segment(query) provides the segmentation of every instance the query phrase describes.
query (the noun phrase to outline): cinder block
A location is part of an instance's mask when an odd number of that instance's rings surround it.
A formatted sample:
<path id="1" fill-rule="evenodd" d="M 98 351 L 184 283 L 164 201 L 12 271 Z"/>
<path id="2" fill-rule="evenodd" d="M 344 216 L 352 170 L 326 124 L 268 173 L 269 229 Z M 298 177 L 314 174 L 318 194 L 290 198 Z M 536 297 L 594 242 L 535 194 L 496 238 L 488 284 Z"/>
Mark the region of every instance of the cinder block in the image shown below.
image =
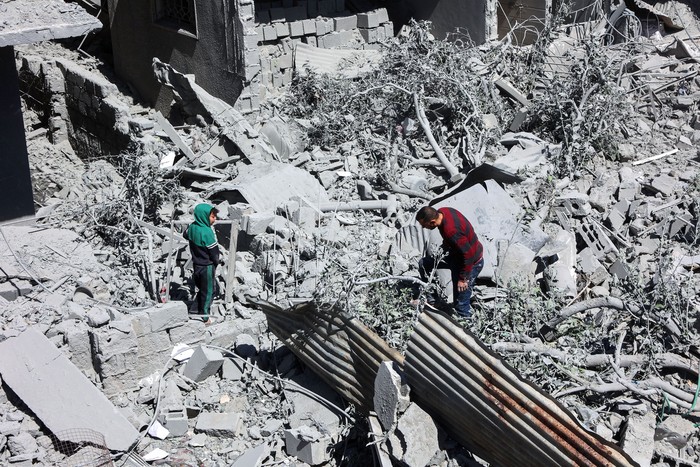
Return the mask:
<path id="1" fill-rule="evenodd" d="M 313 19 L 306 19 L 302 21 L 303 25 L 303 30 L 305 35 L 315 34 L 316 32 L 316 21 Z"/>
<path id="2" fill-rule="evenodd" d="M 278 38 L 281 38 L 289 36 L 289 27 L 288 23 L 281 22 L 279 23 L 275 23 L 275 24 L 276 31 Z"/>
<path id="3" fill-rule="evenodd" d="M 252 64 L 250 65 L 245 67 L 245 80 L 250 81 L 255 78 L 255 76 L 259 74 L 260 72 L 260 64 Z"/>
<path id="4" fill-rule="evenodd" d="M 189 319 L 187 305 L 181 301 L 171 301 L 166 303 L 157 305 L 146 310 L 150 320 L 151 326 L 151 332 L 157 332 L 170 329 L 187 323 Z"/>
<path id="5" fill-rule="evenodd" d="M 357 26 L 360 28 L 375 28 L 380 25 L 379 16 L 376 10 L 371 12 L 359 13 L 357 15 Z"/>
<path id="6" fill-rule="evenodd" d="M 386 8 L 380 8 L 374 11 L 379 15 L 379 22 L 380 24 L 385 23 L 390 21 L 390 19 L 387 11 Z"/>
<path id="7" fill-rule="evenodd" d="M 304 35 L 304 30 L 302 21 L 295 21 L 289 24 L 290 31 L 290 35 L 293 37 L 300 37 Z"/>
<path id="8" fill-rule="evenodd" d="M 244 365 L 237 360 L 233 359 L 227 359 L 223 361 L 222 370 L 222 378 L 228 380 L 235 381 L 239 381 L 242 379 L 244 372 Z"/>
<path id="9" fill-rule="evenodd" d="M 242 426 L 242 420 L 239 414 L 235 413 L 202 413 L 198 416 L 195 429 L 199 432 L 204 432 L 211 436 L 234 438 L 239 434 Z"/>
<path id="10" fill-rule="evenodd" d="M 260 64 L 260 59 L 259 52 L 257 48 L 253 49 L 250 49 L 245 52 L 245 63 L 249 65 Z"/>
<path id="11" fill-rule="evenodd" d="M 278 73 L 273 73 L 272 78 L 272 84 L 274 88 L 280 88 L 283 84 L 283 77 L 281 73 L 277 72 Z"/>
<path id="12" fill-rule="evenodd" d="M 315 36 L 308 36 L 304 38 L 306 44 L 316 47 L 318 46 L 318 38 Z"/>
<path id="13" fill-rule="evenodd" d="M 244 49 L 257 49 L 258 44 L 262 37 L 262 27 L 256 27 L 254 32 L 249 32 L 244 35 Z"/>
<path id="14" fill-rule="evenodd" d="M 284 86 L 289 85 L 292 81 L 293 75 L 292 70 L 293 69 L 290 68 L 283 70 L 282 81 L 282 85 Z"/>
<path id="15" fill-rule="evenodd" d="M 184 368 L 183 375 L 197 382 L 202 381 L 214 374 L 220 369 L 224 360 L 222 353 L 216 350 L 200 346 L 194 352 L 188 361 Z"/>
<path id="16" fill-rule="evenodd" d="M 345 46 L 352 41 L 353 35 L 351 31 L 341 31 L 328 34 L 318 39 L 323 39 L 323 48 L 337 48 Z"/>
<path id="17" fill-rule="evenodd" d="M 115 328 L 118 326 L 117 322 L 112 322 L 109 327 L 98 328 L 93 330 L 92 335 L 93 346 L 95 353 L 107 356 L 110 355 L 132 352 L 135 354 L 137 347 L 136 333 L 132 331 L 127 333 Z M 131 328 L 131 323 L 127 321 L 129 330 Z"/>
<path id="18" fill-rule="evenodd" d="M 267 232 L 266 231 L 268 226 L 274 219 L 274 214 L 258 213 L 252 213 L 244 217 L 241 227 L 247 234 L 253 236 Z"/>
<path id="19" fill-rule="evenodd" d="M 384 22 L 382 26 L 384 27 L 385 35 L 386 38 L 390 38 L 394 37 L 394 30 L 393 23 L 391 22 Z"/>
<path id="20" fill-rule="evenodd" d="M 266 41 L 272 41 L 277 39 L 277 30 L 275 26 L 264 26 L 263 29 L 263 40 Z"/>
<path id="21" fill-rule="evenodd" d="M 254 6 L 253 4 L 239 4 L 238 9 L 239 15 L 243 18 L 248 17 L 252 17 L 255 15 Z"/>
<path id="22" fill-rule="evenodd" d="M 322 436 L 320 432 L 314 428 L 307 428 L 302 434 L 300 429 L 285 430 L 285 449 L 288 455 L 296 457 L 301 461 L 311 465 L 319 465 L 324 463 L 330 459 L 329 448 L 331 444 L 331 440 L 330 436 Z M 318 439 L 312 441 L 305 441 L 308 437 L 308 431 Z"/>
<path id="23" fill-rule="evenodd" d="M 169 431 L 171 436 L 182 436 L 186 434 L 188 430 L 188 419 L 186 411 L 184 407 L 180 409 L 169 409 L 160 415 L 159 418 L 160 423 Z"/>
<path id="24" fill-rule="evenodd" d="M 358 28 L 358 19 L 356 15 L 352 15 L 350 16 L 342 17 L 338 17 L 334 18 L 334 31 L 349 31 Z"/>
<path id="25" fill-rule="evenodd" d="M 362 37 L 365 42 L 370 43 L 374 43 L 378 42 L 378 38 L 379 36 L 378 32 L 378 28 L 372 28 L 368 29 L 364 28 L 360 28 L 359 30 Z"/>
<path id="26" fill-rule="evenodd" d="M 172 345 L 167 331 L 163 330 L 158 332 L 150 333 L 140 337 L 137 337 L 138 353 L 140 357 L 146 357 L 158 354 L 162 354 L 169 355 Z"/>
<path id="27" fill-rule="evenodd" d="M 325 35 L 333 31 L 334 24 L 331 19 L 325 18 L 320 18 L 316 20 L 316 32 L 317 36 Z"/>
<path id="28" fill-rule="evenodd" d="M 274 59 L 276 67 L 282 70 L 290 68 L 292 68 L 293 64 L 293 56 L 290 52 Z"/>

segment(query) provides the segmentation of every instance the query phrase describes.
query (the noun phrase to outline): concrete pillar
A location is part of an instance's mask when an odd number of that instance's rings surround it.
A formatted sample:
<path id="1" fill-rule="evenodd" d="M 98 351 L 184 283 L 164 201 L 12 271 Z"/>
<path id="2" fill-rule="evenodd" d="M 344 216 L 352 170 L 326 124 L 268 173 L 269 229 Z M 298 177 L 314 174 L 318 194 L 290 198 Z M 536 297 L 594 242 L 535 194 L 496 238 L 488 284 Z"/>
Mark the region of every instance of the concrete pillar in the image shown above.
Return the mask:
<path id="1" fill-rule="evenodd" d="M 0 47 L 0 107 L 0 141 L 2 145 L 0 149 L 0 221 L 4 221 L 34 215 L 34 208 L 32 187 L 20 98 L 18 79 L 14 56 L 14 48 L 10 46 Z"/>

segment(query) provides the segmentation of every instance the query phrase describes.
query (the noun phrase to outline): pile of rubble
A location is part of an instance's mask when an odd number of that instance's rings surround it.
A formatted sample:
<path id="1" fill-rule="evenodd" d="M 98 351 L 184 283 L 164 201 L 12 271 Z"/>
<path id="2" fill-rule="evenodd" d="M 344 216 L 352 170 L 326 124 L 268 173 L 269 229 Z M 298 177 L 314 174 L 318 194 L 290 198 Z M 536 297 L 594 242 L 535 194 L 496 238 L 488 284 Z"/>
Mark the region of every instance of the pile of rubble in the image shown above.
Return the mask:
<path id="1" fill-rule="evenodd" d="M 295 78 L 284 100 L 272 100 L 254 123 L 164 62 L 154 61 L 154 74 L 176 97 L 170 118 L 136 103 L 98 71 L 99 62 L 50 44 L 18 48 L 18 67 L 24 88 L 28 142 L 39 220 L 36 226 L 2 226 L 0 373 L 3 379 L 0 462 L 68 463 L 85 440 L 76 438 L 64 421 L 87 416 L 76 393 L 94 395 L 104 412 L 82 424 L 104 435 L 101 452 L 135 450 L 149 460 L 168 458 L 167 462 L 242 465 L 293 461 L 314 465 L 367 455 L 350 443 L 343 454 L 342 441 L 369 442 L 352 429 L 355 415 L 266 330 L 265 316 L 255 307 L 263 299 L 285 307 L 301 302 L 337 303 L 374 329 L 393 347 L 403 350 L 418 312 L 407 303 L 418 278 L 417 259 L 439 247 L 440 235 L 419 229 L 413 217 L 422 204 L 457 207 L 470 218 L 485 247 L 486 264 L 477 286 L 474 320 L 462 324 L 522 373 L 568 406 L 588 429 L 617 442 L 639 463 L 693 464 L 699 462 L 692 423 L 697 393 L 697 281 L 700 183 L 697 146 L 700 133 L 697 20 L 682 4 L 650 9 L 673 33 L 644 29 L 650 37 L 616 37 L 623 18 L 630 35 L 637 17 L 623 6 L 601 21 L 546 30 L 534 47 L 518 48 L 504 41 L 480 46 L 434 40 L 425 25 L 414 25 L 386 42 L 372 72 L 305 73 Z M 187 313 L 191 295 L 187 244 L 180 235 L 198 201 L 215 204 L 221 215 L 216 228 L 226 264 L 218 270 L 222 296 L 214 305 L 215 324 L 207 327 Z M 416 433 L 432 423 L 417 405 L 394 401 L 402 415 L 371 428 L 393 458 L 410 465 L 451 465 L 465 461 L 465 453 L 435 432 L 430 445 Z M 56 386 L 56 400 L 46 400 L 29 382 L 33 376 Z M 66 379 L 46 365 L 48 352 L 72 376 Z M 403 394 L 395 376 L 381 376 Z M 449 276 L 435 279 L 447 291 Z M 105 427 L 114 411 L 117 428 Z"/>

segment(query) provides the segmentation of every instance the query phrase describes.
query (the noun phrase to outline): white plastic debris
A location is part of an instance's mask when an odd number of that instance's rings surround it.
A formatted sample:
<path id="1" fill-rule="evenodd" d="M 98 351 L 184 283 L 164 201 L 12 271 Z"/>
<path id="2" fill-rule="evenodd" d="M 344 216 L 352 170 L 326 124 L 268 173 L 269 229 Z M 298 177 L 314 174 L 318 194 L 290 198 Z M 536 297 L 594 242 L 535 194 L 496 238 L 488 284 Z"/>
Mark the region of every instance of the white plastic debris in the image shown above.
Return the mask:
<path id="1" fill-rule="evenodd" d="M 159 439 L 164 439 L 171 433 L 156 420 L 151 426 L 148 430 L 148 433 L 151 437 Z"/>
<path id="2" fill-rule="evenodd" d="M 176 361 L 181 362 L 189 359 L 193 354 L 195 350 L 188 345 L 181 343 L 177 343 L 174 347 L 171 353 L 171 357 Z"/>
<path id="3" fill-rule="evenodd" d="M 159 448 L 157 448 L 142 456 L 143 460 L 144 460 L 148 462 L 165 459 L 169 454 L 165 451 Z"/>

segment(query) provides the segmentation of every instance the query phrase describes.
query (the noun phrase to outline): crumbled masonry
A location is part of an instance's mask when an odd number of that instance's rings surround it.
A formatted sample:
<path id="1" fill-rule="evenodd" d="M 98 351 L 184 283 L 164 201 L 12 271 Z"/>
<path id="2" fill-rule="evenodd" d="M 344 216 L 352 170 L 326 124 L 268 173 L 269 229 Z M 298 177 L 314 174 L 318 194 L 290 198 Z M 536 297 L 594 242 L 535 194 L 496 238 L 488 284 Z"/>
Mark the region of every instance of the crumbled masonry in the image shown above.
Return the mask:
<path id="1" fill-rule="evenodd" d="M 554 12 L 541 26 L 514 24 L 501 38 L 476 45 L 463 35 L 437 40 L 426 23 L 411 22 L 396 32 L 386 9 L 365 1 L 233 1 L 239 34 L 222 45 L 229 79 L 241 81 L 240 96 L 230 103 L 186 64 L 188 54 L 147 60 L 148 82 L 131 82 L 138 74 L 114 74 L 107 32 L 85 35 L 101 23 L 74 3 L 41 0 L 46 15 L 28 15 L 25 34 L 12 21 L 31 0 L 0 1 L 0 48 L 11 47 L 16 71 L 36 216 L 0 223 L 0 465 L 100 465 L 107 455 L 117 465 L 277 465 L 509 465 L 517 458 L 531 465 L 589 465 L 605 458 L 613 465 L 678 466 L 700 465 L 697 392 L 700 379 L 700 253 L 700 8 L 693 2 L 614 4 L 580 12 Z M 422 308 L 428 291 L 451 303 L 449 272 L 421 281 L 417 262 L 423 255 L 439 255 L 441 238 L 415 223 L 415 212 L 425 204 L 456 207 L 470 219 L 484 247 L 485 264 L 476 286 L 472 320 L 458 320 L 447 305 L 434 314 Z M 210 203 L 220 211 L 214 227 L 222 252 L 211 324 L 205 324 L 195 305 L 190 253 L 182 232 L 200 202 Z M 50 18 L 71 18 L 63 27 Z"/>

